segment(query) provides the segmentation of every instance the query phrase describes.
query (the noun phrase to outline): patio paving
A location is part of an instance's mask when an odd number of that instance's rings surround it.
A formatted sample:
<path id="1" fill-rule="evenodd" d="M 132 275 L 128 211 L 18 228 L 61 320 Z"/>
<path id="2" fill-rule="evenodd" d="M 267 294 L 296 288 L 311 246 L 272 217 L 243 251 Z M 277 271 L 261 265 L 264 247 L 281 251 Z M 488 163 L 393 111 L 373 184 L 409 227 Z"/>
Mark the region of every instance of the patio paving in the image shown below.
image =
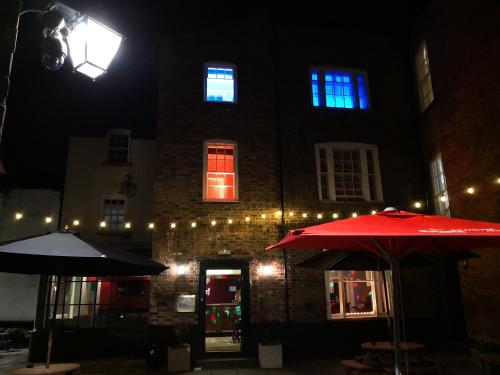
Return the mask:
<path id="1" fill-rule="evenodd" d="M 187 372 L 182 374 L 197 375 L 297 375 L 301 374 L 312 375 L 342 375 L 347 372 L 339 362 L 339 359 L 324 359 L 320 360 L 313 360 L 295 361 L 291 363 L 287 363 L 283 369 L 238 368 L 222 369 L 203 369 L 199 371 Z M 82 366 L 80 373 L 82 375 L 164 375 L 167 373 L 166 369 L 152 370 L 147 367 L 145 360 L 133 358 L 113 358 L 111 359 L 85 360 L 80 362 Z M 437 358 L 445 359 L 448 364 L 447 369 L 447 374 L 452 375 L 481 375 L 480 369 L 474 365 L 470 357 L 452 352 L 443 352 L 434 356 Z M 8 375 L 13 369 L 25 366 L 27 359 L 27 349 L 21 349 L 8 352 L 0 352 L 0 375 Z"/>

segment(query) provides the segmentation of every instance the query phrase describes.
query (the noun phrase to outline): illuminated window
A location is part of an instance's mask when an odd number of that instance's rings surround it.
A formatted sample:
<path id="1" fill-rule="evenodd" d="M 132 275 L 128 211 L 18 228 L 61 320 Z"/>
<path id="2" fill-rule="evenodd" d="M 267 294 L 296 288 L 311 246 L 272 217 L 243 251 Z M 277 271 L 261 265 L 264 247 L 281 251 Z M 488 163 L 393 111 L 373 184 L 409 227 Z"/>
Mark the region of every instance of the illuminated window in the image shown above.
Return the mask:
<path id="1" fill-rule="evenodd" d="M 417 82 L 419 97 L 420 108 L 423 113 L 433 101 L 434 99 L 431 76 L 427 49 L 425 41 L 421 43 L 421 44 L 416 54 L 415 61 L 416 64 Z"/>
<path id="2" fill-rule="evenodd" d="M 315 145 L 317 167 L 318 185 L 320 200 L 341 201 L 383 201 L 377 146 L 358 143 L 323 143 Z"/>
<path id="3" fill-rule="evenodd" d="M 107 159 L 109 163 L 125 164 L 129 162 L 130 132 L 131 131 L 125 130 L 112 130 L 108 135 L 108 157 Z"/>
<path id="4" fill-rule="evenodd" d="M 209 142 L 205 142 L 204 183 L 204 191 L 203 198 L 207 201 L 234 201 L 238 200 L 237 149 L 236 144 L 231 142 Z"/>
<path id="5" fill-rule="evenodd" d="M 223 102 L 236 103 L 236 69 L 234 65 L 207 63 L 205 66 L 205 101 L 210 102 Z"/>
<path id="6" fill-rule="evenodd" d="M 326 271 L 325 274 L 327 309 L 327 315 L 328 319 L 360 318 L 387 315 L 388 307 L 389 284 L 384 282 L 383 273 L 376 271 Z"/>
<path id="7" fill-rule="evenodd" d="M 126 203 L 124 198 L 103 198 L 102 214 L 102 218 L 106 223 L 106 231 L 123 231 L 125 228 Z"/>
<path id="8" fill-rule="evenodd" d="M 365 110 L 369 108 L 369 101 L 366 72 L 352 69 L 340 68 L 335 68 L 331 69 L 325 68 L 313 68 L 311 71 L 311 87 L 312 103 L 313 107 L 319 107 L 349 109 Z"/>
<path id="9" fill-rule="evenodd" d="M 432 192 L 432 197 L 434 202 L 434 206 L 436 214 L 441 215 L 450 216 L 450 211 L 449 200 L 445 175 L 442 160 L 440 156 L 432 161 L 430 165 L 431 174 Z"/>

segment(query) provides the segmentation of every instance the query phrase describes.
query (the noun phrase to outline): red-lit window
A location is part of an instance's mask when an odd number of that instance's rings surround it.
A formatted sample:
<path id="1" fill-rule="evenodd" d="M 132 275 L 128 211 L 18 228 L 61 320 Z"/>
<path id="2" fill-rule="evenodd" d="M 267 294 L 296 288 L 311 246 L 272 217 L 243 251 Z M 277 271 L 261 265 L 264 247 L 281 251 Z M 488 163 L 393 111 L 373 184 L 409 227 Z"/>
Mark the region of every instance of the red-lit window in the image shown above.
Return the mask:
<path id="1" fill-rule="evenodd" d="M 237 200 L 237 192 L 236 153 L 236 144 L 210 143 L 206 143 L 206 162 L 204 199 L 209 200 L 232 201 Z"/>

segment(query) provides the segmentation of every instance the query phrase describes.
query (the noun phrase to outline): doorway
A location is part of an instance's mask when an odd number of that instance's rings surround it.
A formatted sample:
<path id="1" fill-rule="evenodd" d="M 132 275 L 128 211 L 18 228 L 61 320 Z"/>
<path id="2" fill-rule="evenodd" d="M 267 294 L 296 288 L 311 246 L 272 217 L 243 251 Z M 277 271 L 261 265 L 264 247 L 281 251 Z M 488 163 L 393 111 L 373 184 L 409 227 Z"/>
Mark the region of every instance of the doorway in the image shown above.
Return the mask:
<path id="1" fill-rule="evenodd" d="M 200 325 L 202 329 L 202 345 L 205 354 L 229 354 L 241 354 L 245 349 L 245 334 L 248 317 L 248 263 L 226 261 L 222 262 L 213 261 L 202 264 L 200 275 Z"/>

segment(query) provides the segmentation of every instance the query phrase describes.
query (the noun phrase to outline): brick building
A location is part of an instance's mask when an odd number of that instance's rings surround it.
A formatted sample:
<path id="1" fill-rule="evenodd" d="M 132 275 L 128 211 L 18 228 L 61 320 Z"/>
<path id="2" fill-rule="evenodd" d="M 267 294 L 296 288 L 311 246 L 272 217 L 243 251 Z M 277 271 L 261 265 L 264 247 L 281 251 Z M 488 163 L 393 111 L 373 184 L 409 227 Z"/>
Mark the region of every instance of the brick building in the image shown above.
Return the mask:
<path id="1" fill-rule="evenodd" d="M 457 217 L 488 221 L 500 221 L 500 188 L 498 167 L 500 160 L 500 129 L 497 110 L 500 94 L 498 87 L 500 76 L 497 67 L 500 62 L 498 19 L 500 12 L 499 5 L 492 1 L 477 3 L 440 1 L 431 1 L 420 18 L 415 32 L 415 49 L 417 64 L 426 60 L 427 69 L 426 78 L 422 76 L 420 88 L 425 92 L 418 123 L 422 135 L 426 168 L 429 174 L 428 187 L 430 204 L 437 212 Z M 500 312 L 498 302 L 498 266 L 500 259 L 498 249 L 478 251 L 480 257 L 460 266 L 461 289 L 468 336 L 476 341 L 485 341 L 496 344 L 500 343 L 500 328 L 496 318 Z"/>
<path id="2" fill-rule="evenodd" d="M 285 343 L 288 354 L 308 352 L 338 354 L 360 347 L 358 341 L 387 336 L 385 289 L 379 272 L 345 274 L 302 269 L 293 266 L 315 252 L 264 252 L 265 247 L 281 238 L 287 230 L 393 206 L 411 210 L 416 201 L 424 202 L 425 192 L 417 118 L 417 105 L 409 33 L 378 29 L 367 30 L 361 23 L 345 24 L 293 22 L 261 14 L 229 18 L 166 31 L 160 41 L 158 124 L 154 206 L 157 225 L 153 240 L 153 257 L 171 266 L 169 270 L 153 280 L 150 315 L 152 341 L 171 342 L 175 333 L 190 341 L 196 357 L 233 350 L 253 353 L 257 344 L 269 334 Z M 414 339 L 443 338 L 460 326 L 452 321 L 454 299 L 445 295 L 445 288 L 457 283 L 453 265 L 442 264 L 404 272 L 408 330 Z M 232 335 L 224 314 L 231 316 L 235 305 L 241 306 L 243 344 L 231 339 L 224 349 L 217 348 L 218 338 Z M 223 303 L 211 303 L 212 294 L 225 279 L 237 279 Z"/>

